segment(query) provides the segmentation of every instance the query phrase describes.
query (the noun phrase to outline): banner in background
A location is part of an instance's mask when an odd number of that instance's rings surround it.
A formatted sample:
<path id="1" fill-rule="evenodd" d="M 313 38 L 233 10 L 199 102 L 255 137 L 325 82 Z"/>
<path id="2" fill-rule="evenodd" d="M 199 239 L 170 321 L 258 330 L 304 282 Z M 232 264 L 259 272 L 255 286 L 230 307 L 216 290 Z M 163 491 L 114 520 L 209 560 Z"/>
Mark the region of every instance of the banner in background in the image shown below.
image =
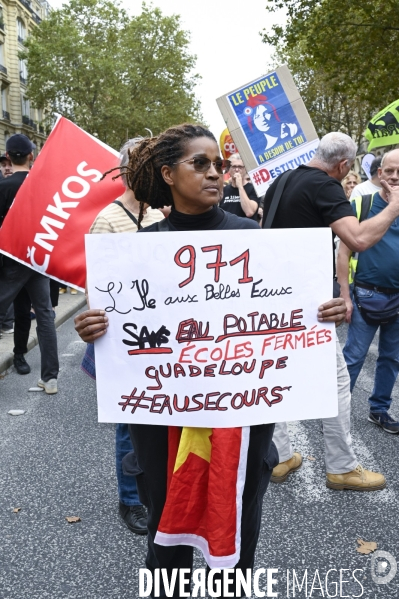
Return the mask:
<path id="1" fill-rule="evenodd" d="M 231 155 L 237 152 L 235 145 L 230 133 L 226 127 L 222 133 L 220 137 L 220 141 L 219 143 L 223 158 L 225 159 L 229 159 Z"/>
<path id="2" fill-rule="evenodd" d="M 118 165 L 120 154 L 66 119 L 61 117 L 56 124 L 19 191 L 0 229 L 0 252 L 13 258 L 35 270 L 76 288 L 84 290 L 86 277 L 84 237 L 99 212 L 125 191 L 120 178 L 113 182 L 111 175 L 100 181 L 104 172 Z"/>
<path id="3" fill-rule="evenodd" d="M 286 170 L 295 168 L 310 161 L 318 144 L 318 137 L 307 111 L 287 67 L 283 66 L 217 99 L 218 104 L 238 151 L 242 158 L 258 195 L 263 195 L 276 176 Z"/>
<path id="4" fill-rule="evenodd" d="M 396 100 L 382 110 L 371 119 L 366 130 L 365 129 L 364 135 L 369 142 L 368 149 L 368 153 L 375 148 L 391 145 L 399 144 L 399 100 Z"/>
<path id="5" fill-rule="evenodd" d="M 370 170 L 371 165 L 374 159 L 375 159 L 375 155 L 371 153 L 368 153 L 363 156 L 361 164 L 363 170 L 367 176 L 369 180 L 371 179 Z"/>

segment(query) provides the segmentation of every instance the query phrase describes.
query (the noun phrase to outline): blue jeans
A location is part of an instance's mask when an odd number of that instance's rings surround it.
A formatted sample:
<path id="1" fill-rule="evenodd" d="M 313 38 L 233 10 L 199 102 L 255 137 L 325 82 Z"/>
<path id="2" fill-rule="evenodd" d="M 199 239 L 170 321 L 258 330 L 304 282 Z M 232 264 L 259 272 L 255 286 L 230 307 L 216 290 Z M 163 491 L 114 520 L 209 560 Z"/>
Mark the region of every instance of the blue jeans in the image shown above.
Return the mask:
<path id="1" fill-rule="evenodd" d="M 365 322 L 354 301 L 354 306 L 345 346 L 343 352 L 347 365 L 351 381 L 351 392 L 355 384 L 362 367 L 371 343 L 378 328 L 380 329 L 378 352 L 373 393 L 369 398 L 370 412 L 385 413 L 389 411 L 392 402 L 391 393 L 399 372 L 399 318 L 392 324 L 379 325 L 370 325 Z M 359 296 L 362 292 L 375 293 L 375 292 L 357 288 Z"/>
<path id="2" fill-rule="evenodd" d="M 119 499 L 123 504 L 128 506 L 141 505 L 138 495 L 136 477 L 131 475 L 127 475 L 123 473 L 122 464 L 122 460 L 126 454 L 133 452 L 133 449 L 128 429 L 128 424 L 116 424 L 116 469 L 118 485 L 118 491 Z"/>
<path id="3" fill-rule="evenodd" d="M 123 474 L 122 460 L 126 454 L 133 452 L 133 447 L 130 438 L 127 424 L 117 424 L 115 442 L 116 470 L 118 485 L 118 493 L 120 502 L 128 506 L 141 505 L 138 495 L 136 480 L 135 476 Z M 88 343 L 86 347 L 86 351 L 82 361 L 81 369 L 91 378 L 96 379 L 95 359 L 94 344 Z"/>

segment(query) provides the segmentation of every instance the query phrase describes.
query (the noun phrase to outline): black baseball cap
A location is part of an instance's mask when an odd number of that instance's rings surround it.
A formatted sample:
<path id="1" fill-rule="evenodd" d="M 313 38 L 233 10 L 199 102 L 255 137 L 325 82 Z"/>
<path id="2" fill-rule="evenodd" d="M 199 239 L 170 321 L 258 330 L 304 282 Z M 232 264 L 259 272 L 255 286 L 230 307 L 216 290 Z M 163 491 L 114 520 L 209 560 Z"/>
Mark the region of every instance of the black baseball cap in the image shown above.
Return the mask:
<path id="1" fill-rule="evenodd" d="M 2 154 L 4 155 L 0 155 L 0 162 L 2 162 L 6 160 L 9 160 L 7 156 L 5 155 L 7 154 Z"/>
<path id="2" fill-rule="evenodd" d="M 13 134 L 6 142 L 6 150 L 11 156 L 18 157 L 23 157 L 29 155 L 36 147 L 26 135 L 22 134 Z"/>

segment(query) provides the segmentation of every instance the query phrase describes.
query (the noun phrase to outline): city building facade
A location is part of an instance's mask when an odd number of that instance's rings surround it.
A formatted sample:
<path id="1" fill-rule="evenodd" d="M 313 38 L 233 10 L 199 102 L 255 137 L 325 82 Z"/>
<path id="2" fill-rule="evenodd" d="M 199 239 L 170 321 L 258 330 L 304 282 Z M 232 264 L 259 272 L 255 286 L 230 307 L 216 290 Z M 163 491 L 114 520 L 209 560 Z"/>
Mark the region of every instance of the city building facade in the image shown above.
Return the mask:
<path id="1" fill-rule="evenodd" d="M 26 65 L 26 61 L 19 58 L 19 53 L 25 49 L 23 45 L 33 28 L 39 24 L 48 14 L 50 7 L 46 0 L 0 0 L 0 73 L 1 95 L 0 126 L 0 153 L 4 154 L 6 139 L 15 133 L 22 133 L 28 136 L 36 145 L 36 153 L 41 149 L 46 138 L 43 110 L 35 108 L 31 103 L 26 94 L 26 87 L 28 76 Z"/>

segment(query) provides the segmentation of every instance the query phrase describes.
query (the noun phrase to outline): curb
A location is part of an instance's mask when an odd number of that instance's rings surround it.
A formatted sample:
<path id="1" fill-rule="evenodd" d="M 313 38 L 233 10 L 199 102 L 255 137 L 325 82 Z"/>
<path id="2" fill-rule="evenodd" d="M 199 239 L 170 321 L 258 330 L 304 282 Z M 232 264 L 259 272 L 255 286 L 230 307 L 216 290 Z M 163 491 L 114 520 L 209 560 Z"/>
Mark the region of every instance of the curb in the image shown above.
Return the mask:
<path id="1" fill-rule="evenodd" d="M 69 306 L 58 315 L 56 316 L 55 321 L 55 327 L 56 329 L 69 319 L 76 311 L 81 309 L 86 303 L 86 298 L 84 294 L 82 294 L 80 299 L 76 301 Z M 0 357 L 0 374 L 3 374 L 13 363 L 14 354 L 11 352 L 4 352 Z M 31 335 L 27 345 L 28 349 L 28 353 L 32 349 L 38 344 L 38 340 L 36 332 L 32 335 Z"/>

